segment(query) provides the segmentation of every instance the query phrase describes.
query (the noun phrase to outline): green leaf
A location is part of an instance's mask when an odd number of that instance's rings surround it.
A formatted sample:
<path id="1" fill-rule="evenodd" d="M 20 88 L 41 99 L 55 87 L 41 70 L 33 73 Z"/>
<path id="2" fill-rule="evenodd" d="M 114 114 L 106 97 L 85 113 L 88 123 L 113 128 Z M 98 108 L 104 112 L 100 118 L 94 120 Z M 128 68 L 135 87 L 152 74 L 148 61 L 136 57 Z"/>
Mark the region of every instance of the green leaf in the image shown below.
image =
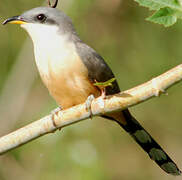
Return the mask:
<path id="1" fill-rule="evenodd" d="M 169 8 L 164 8 L 159 10 L 151 16 L 146 19 L 148 20 L 155 23 L 162 24 L 166 27 L 170 26 L 176 23 L 177 19 L 177 17 L 174 10 L 173 10 Z"/>
<path id="2" fill-rule="evenodd" d="M 160 8 L 169 7 L 173 9 L 180 10 L 182 10 L 181 7 L 182 9 L 180 2 L 180 0 L 134 0 L 137 2 L 142 6 L 147 7 L 151 10 L 159 10 Z"/>
<path id="3" fill-rule="evenodd" d="M 151 10 L 159 10 L 161 8 L 165 7 L 165 5 L 159 3 L 151 0 L 134 0 L 137 2 L 142 6 L 147 7 Z"/>
<path id="4" fill-rule="evenodd" d="M 146 19 L 152 22 L 164 25 L 166 27 L 170 26 L 176 23 L 178 18 L 182 19 L 182 0 L 134 0 L 137 2 L 142 6 L 149 8 L 149 10 L 153 10 L 155 11 L 153 15 Z"/>
<path id="5" fill-rule="evenodd" d="M 113 78 L 105 82 L 98 82 L 94 83 L 94 86 L 103 87 L 104 88 L 108 86 L 112 86 L 112 83 L 117 79 Z"/>

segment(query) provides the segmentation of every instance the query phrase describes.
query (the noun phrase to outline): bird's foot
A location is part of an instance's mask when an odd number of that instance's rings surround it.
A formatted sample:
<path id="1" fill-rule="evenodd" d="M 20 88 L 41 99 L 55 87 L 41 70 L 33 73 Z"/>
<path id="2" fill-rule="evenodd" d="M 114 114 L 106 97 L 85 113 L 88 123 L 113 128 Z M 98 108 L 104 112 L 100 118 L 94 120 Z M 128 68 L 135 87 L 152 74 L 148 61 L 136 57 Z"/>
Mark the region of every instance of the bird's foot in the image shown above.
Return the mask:
<path id="1" fill-rule="evenodd" d="M 101 90 L 101 94 L 98 98 L 98 102 L 97 100 L 99 106 L 102 110 L 103 115 L 105 112 L 105 104 L 104 100 L 106 99 L 106 89 L 104 88 L 102 89 Z"/>
<path id="2" fill-rule="evenodd" d="M 91 120 L 92 119 L 92 115 L 93 117 L 91 106 L 92 102 L 95 98 L 93 94 L 92 94 L 89 96 L 88 97 L 85 103 L 86 109 L 89 113 L 90 115 Z"/>
<path id="3" fill-rule="evenodd" d="M 104 99 L 106 99 L 106 89 L 104 88 L 102 89 L 101 90 L 101 96 L 100 97 Z"/>
<path id="4" fill-rule="evenodd" d="M 62 110 L 62 108 L 60 106 L 51 111 L 52 119 L 52 120 L 54 127 L 57 127 L 55 120 L 55 116 L 58 116 L 58 112 Z M 61 130 L 61 128 L 58 129 Z"/>

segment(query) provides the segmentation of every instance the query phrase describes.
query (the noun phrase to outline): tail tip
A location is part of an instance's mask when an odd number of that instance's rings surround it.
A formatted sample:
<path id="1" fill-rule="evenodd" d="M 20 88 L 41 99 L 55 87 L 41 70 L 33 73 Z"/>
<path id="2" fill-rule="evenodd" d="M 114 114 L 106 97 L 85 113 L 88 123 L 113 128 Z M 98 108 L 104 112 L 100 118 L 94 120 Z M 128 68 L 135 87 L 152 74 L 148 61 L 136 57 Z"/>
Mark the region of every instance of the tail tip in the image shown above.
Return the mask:
<path id="1" fill-rule="evenodd" d="M 165 163 L 162 165 L 161 166 L 162 169 L 168 173 L 172 175 L 177 176 L 181 175 L 182 172 L 180 171 L 176 165 L 177 164 L 175 164 L 172 162 L 168 162 L 166 163 Z"/>

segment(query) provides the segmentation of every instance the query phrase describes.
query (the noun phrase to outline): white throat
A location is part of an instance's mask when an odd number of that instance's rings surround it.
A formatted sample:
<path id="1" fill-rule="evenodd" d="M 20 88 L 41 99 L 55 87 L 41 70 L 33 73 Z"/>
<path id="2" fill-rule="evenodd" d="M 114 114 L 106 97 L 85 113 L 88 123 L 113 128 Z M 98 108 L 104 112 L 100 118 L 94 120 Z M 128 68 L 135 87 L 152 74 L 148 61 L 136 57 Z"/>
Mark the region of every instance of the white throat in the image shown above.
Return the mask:
<path id="1" fill-rule="evenodd" d="M 36 24 L 32 23 L 28 23 L 26 24 L 22 24 L 21 27 L 23 27 L 29 34 L 32 40 L 35 47 L 37 47 L 37 46 L 42 49 L 47 50 L 56 48 L 56 45 L 60 46 L 60 45 L 64 46 L 68 38 L 66 35 L 63 35 L 57 31 L 60 29 L 55 25 Z"/>
<path id="2" fill-rule="evenodd" d="M 65 64 L 70 64 L 64 62 L 69 60 L 70 55 L 71 53 L 73 57 L 73 52 L 74 44 L 69 41 L 68 38 L 70 38 L 66 35 L 58 32 L 58 28 L 56 25 L 52 25 L 38 24 L 29 23 L 27 24 L 23 24 L 21 25 L 29 34 L 33 42 L 34 46 L 34 51 L 36 63 L 40 72 L 41 76 L 47 76 L 48 79 L 49 77 L 50 68 L 54 69 L 54 71 L 59 70 L 60 70 L 60 68 L 65 68 Z M 58 68 L 57 66 L 59 66 L 59 69 Z"/>

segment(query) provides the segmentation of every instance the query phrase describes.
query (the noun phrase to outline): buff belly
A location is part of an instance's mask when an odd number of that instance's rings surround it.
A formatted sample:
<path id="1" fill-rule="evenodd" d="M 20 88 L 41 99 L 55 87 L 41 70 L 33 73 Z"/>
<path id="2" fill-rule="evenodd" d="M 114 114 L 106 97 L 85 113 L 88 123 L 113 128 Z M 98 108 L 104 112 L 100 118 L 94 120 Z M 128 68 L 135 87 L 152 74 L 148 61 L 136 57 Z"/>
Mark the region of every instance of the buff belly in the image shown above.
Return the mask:
<path id="1" fill-rule="evenodd" d="M 51 76 L 49 78 L 47 86 L 49 90 L 50 93 L 59 105 L 64 109 L 68 108 L 75 105 L 85 102 L 89 95 L 93 94 L 96 97 L 100 95 L 100 93 L 96 87 L 94 87 L 88 79 L 88 76 L 82 72 L 78 71 L 80 70 L 73 69 L 75 70 L 69 69 L 67 69 L 66 72 L 62 72 L 58 75 L 54 75 L 56 74 L 53 72 L 51 72 Z"/>

